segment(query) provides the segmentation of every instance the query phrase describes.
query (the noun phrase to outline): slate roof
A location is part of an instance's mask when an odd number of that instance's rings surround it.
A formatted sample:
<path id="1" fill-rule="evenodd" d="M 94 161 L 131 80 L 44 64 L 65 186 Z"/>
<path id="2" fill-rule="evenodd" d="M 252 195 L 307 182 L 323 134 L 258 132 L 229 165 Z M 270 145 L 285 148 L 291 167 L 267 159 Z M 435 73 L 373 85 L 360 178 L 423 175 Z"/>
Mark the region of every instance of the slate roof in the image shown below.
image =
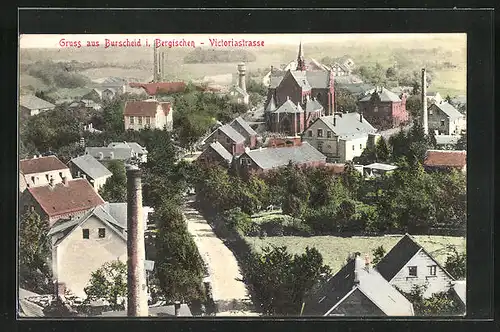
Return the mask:
<path id="1" fill-rule="evenodd" d="M 55 108 L 55 105 L 42 99 L 37 97 L 34 95 L 21 95 L 20 98 L 19 105 L 31 110 L 44 109 L 51 109 Z"/>
<path id="2" fill-rule="evenodd" d="M 168 306 L 149 307 L 148 312 L 149 316 L 159 316 L 157 317 L 166 316 L 175 316 L 175 309 L 174 305 L 166 305 Z M 103 312 L 100 316 L 109 317 L 123 317 L 127 316 L 127 311 L 109 311 L 107 312 Z M 192 314 L 187 304 L 181 304 L 179 311 L 179 316 L 184 317 L 191 317 Z"/>
<path id="3" fill-rule="evenodd" d="M 452 121 L 459 118 L 464 117 L 464 115 L 459 112 L 456 108 L 447 102 L 442 102 L 438 104 L 434 104 L 429 107 L 431 107 L 435 106 L 448 116 Z"/>
<path id="4" fill-rule="evenodd" d="M 303 163 L 321 161 L 326 162 L 326 157 L 307 142 L 303 142 L 301 145 L 288 147 L 274 148 L 263 148 L 263 149 L 247 151 L 245 154 L 255 162 L 260 168 L 264 170 L 288 165 L 289 162 L 300 164 Z"/>
<path id="5" fill-rule="evenodd" d="M 232 140 L 236 143 L 241 143 L 245 141 L 245 137 L 244 137 L 238 132 L 228 124 L 226 124 L 216 129 L 219 130 L 229 137 Z"/>
<path id="6" fill-rule="evenodd" d="M 144 116 L 155 117 L 156 115 L 157 109 L 160 104 L 165 115 L 167 115 L 171 110 L 171 102 L 159 102 L 155 100 L 147 100 L 145 101 L 127 101 L 125 105 L 124 114 L 126 116 Z"/>
<path id="7" fill-rule="evenodd" d="M 90 177 L 93 179 L 96 179 L 104 177 L 110 177 L 112 174 L 106 167 L 92 156 L 90 155 L 84 155 L 71 159 L 71 162 Z"/>
<path id="8" fill-rule="evenodd" d="M 231 122 L 230 125 L 234 125 L 232 124 L 237 123 L 246 131 L 249 136 L 257 135 L 257 134 L 244 119 L 240 116 L 241 117 L 238 117 Z"/>
<path id="9" fill-rule="evenodd" d="M 86 147 L 85 153 L 91 155 L 95 158 L 99 160 L 99 153 L 103 153 L 103 159 L 114 160 L 126 160 L 132 158 L 132 149 L 128 148 L 120 148 L 100 147 Z M 111 154 L 113 154 L 113 158 L 111 158 Z"/>
<path id="10" fill-rule="evenodd" d="M 323 109 L 323 106 L 315 99 L 308 99 L 306 103 L 306 112 L 308 113 L 319 110 Z"/>
<path id="11" fill-rule="evenodd" d="M 62 235 L 57 241 L 54 245 L 57 246 L 77 227 L 81 225 L 91 217 L 95 216 L 111 229 L 115 231 L 120 238 L 126 241 L 126 233 L 124 232 L 126 229 L 126 219 L 124 225 L 123 220 L 119 221 L 113 218 L 106 210 L 103 206 L 98 206 L 93 209 L 76 218 L 70 219 L 60 220 L 53 225 L 49 231 L 48 235 L 51 236 L 61 233 Z"/>
<path id="12" fill-rule="evenodd" d="M 111 203 L 107 202 L 101 206 L 102 208 L 120 224 L 123 228 L 127 228 L 127 203 L 125 202 Z M 145 222 L 149 222 L 148 217 L 149 212 L 153 212 L 153 209 L 147 206 L 143 206 L 143 217 Z"/>
<path id="13" fill-rule="evenodd" d="M 460 150 L 459 151 L 455 150 L 427 150 L 424 162 L 424 166 L 450 167 L 464 167 L 466 164 L 466 151 Z"/>
<path id="14" fill-rule="evenodd" d="M 45 212 L 51 217 L 66 213 L 70 213 L 87 210 L 97 206 L 103 204 L 103 200 L 86 179 L 75 179 L 73 180 L 68 180 L 66 185 L 62 183 L 55 184 L 53 187 L 49 185 L 38 187 L 32 187 L 27 189 Z"/>
<path id="15" fill-rule="evenodd" d="M 337 83 L 337 77 L 336 80 L 336 87 L 340 89 L 344 89 L 348 91 L 350 93 L 354 95 L 361 95 L 366 93 L 366 92 L 374 89 L 374 86 L 370 84 L 362 83 L 346 83 L 348 84 L 341 83 Z"/>
<path id="16" fill-rule="evenodd" d="M 233 157 L 227 150 L 227 149 L 222 146 L 219 142 L 214 142 L 210 144 L 209 147 L 210 148 L 213 150 L 223 158 L 229 162 L 231 162 Z"/>
<path id="17" fill-rule="evenodd" d="M 328 314 L 349 297 L 350 294 L 356 290 L 361 292 L 377 307 L 387 316 L 413 316 L 413 306 L 408 300 L 373 268 L 365 268 L 364 260 L 358 257 L 348 262 L 343 268 L 332 277 L 316 292 L 306 299 L 304 309 L 304 315 L 319 315 L 323 316 Z M 346 316 L 354 315 L 358 312 L 357 308 L 353 308 L 353 313 L 345 312 Z M 355 281 L 356 275 L 359 282 L 357 285 Z"/>
<path id="18" fill-rule="evenodd" d="M 273 113 L 302 113 L 303 111 L 302 107 L 300 105 L 296 104 L 294 104 L 291 100 L 287 99 L 283 104 L 273 111 Z"/>
<path id="19" fill-rule="evenodd" d="M 392 280 L 392 279 L 405 265 L 422 247 L 418 244 L 406 233 L 398 242 L 379 262 L 376 266 L 376 268 L 383 277 L 388 281 Z"/>
<path id="20" fill-rule="evenodd" d="M 289 72 L 296 81 L 304 90 L 308 90 L 312 88 L 318 89 L 319 88 L 323 89 L 329 87 L 330 81 L 330 71 L 305 71 L 289 70 L 284 74 L 280 72 L 275 73 L 271 74 L 270 81 L 270 88 L 277 88 L 283 79 L 285 75 Z"/>
<path id="21" fill-rule="evenodd" d="M 380 92 L 380 90 L 372 91 L 367 91 L 368 95 L 361 99 L 360 101 L 364 102 L 365 101 L 370 101 L 374 92 L 377 94 L 382 102 L 400 102 L 401 100 L 398 95 L 397 95 L 391 91 L 385 88 L 382 88 Z"/>
<path id="22" fill-rule="evenodd" d="M 20 171 L 25 175 L 29 174 L 40 173 L 51 171 L 67 169 L 69 168 L 63 163 L 55 156 L 48 156 L 46 157 L 40 157 L 29 159 L 24 159 L 20 161 Z"/>
<path id="23" fill-rule="evenodd" d="M 312 87 L 311 86 L 309 83 L 306 73 L 308 73 L 305 71 L 290 71 L 290 73 L 302 90 L 307 91 L 311 90 Z"/>
<path id="24" fill-rule="evenodd" d="M 448 275 L 451 280 L 455 279 L 423 248 L 408 234 L 405 234 L 400 240 L 379 262 L 376 266 L 376 268 L 385 279 L 390 282 L 394 277 L 408 262 L 416 254 L 420 251 L 422 251 L 430 258 L 442 269 L 444 273 Z"/>
<path id="25" fill-rule="evenodd" d="M 276 108 L 276 102 L 274 96 L 271 96 L 271 98 L 267 105 L 265 109 L 265 112 L 273 112 Z"/>
<path id="26" fill-rule="evenodd" d="M 143 154 L 147 153 L 147 150 L 139 144 L 135 142 L 113 142 L 108 145 L 109 148 L 128 148 L 132 150 L 134 152 L 138 154 Z"/>
<path id="27" fill-rule="evenodd" d="M 374 133 L 377 131 L 364 117 L 362 122 L 360 119 L 360 114 L 356 112 L 352 113 L 345 113 L 326 116 L 320 117 L 315 121 L 322 121 L 330 129 L 337 135 L 342 136 L 349 136 L 355 134 L 363 134 Z M 335 116 L 335 125 L 334 127 L 333 120 Z"/>

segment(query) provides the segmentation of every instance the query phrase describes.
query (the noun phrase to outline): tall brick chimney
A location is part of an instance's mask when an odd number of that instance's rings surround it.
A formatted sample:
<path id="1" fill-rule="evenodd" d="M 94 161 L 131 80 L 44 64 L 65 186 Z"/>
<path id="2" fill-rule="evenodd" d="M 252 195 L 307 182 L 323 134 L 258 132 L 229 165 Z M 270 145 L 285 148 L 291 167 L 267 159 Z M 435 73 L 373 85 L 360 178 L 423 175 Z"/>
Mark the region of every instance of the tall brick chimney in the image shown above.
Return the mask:
<path id="1" fill-rule="evenodd" d="M 428 132 L 428 120 L 427 99 L 427 92 L 426 73 L 426 69 L 422 67 L 422 74 L 421 85 L 422 85 L 421 89 L 422 109 L 423 114 L 422 119 L 422 124 L 424 132 L 427 136 Z"/>
<path id="2" fill-rule="evenodd" d="M 128 316 L 137 317 L 144 317 L 148 316 L 147 291 L 145 269 L 145 259 L 144 224 L 142 203 L 141 172 L 137 166 L 127 166 L 127 250 L 128 260 L 127 264 L 128 270 L 128 293 L 127 308 Z"/>

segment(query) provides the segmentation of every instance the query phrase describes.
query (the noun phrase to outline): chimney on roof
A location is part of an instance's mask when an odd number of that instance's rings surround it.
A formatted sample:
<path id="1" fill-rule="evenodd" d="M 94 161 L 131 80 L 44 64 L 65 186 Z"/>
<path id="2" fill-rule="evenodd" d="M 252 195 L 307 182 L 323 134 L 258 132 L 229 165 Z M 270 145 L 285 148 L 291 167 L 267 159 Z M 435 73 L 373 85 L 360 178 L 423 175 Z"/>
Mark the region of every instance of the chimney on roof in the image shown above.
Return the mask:
<path id="1" fill-rule="evenodd" d="M 128 315 L 133 317 L 148 316 L 148 306 L 146 292 L 146 288 L 145 267 L 144 263 L 145 259 L 144 226 L 142 202 L 142 189 L 141 172 L 139 168 L 135 166 L 127 166 L 127 250 L 128 260 L 127 265 L 128 271 L 127 278 L 128 292 L 127 309 Z"/>
<path id="2" fill-rule="evenodd" d="M 174 304 L 174 308 L 175 316 L 179 316 L 180 306 L 181 308 L 181 303 L 179 301 L 175 301 Z"/>

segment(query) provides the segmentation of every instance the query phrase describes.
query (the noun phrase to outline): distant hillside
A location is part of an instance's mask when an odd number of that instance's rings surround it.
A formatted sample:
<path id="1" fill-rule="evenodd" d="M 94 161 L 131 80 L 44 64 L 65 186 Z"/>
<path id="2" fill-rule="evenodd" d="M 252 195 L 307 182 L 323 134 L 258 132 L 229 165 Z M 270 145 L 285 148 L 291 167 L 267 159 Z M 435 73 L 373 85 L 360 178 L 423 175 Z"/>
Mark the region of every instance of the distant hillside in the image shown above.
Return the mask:
<path id="1" fill-rule="evenodd" d="M 252 53 L 248 51 L 243 49 L 229 50 L 222 50 L 208 49 L 196 48 L 196 49 L 184 57 L 184 63 L 223 63 L 246 62 L 252 62 L 256 61 L 257 57 Z"/>

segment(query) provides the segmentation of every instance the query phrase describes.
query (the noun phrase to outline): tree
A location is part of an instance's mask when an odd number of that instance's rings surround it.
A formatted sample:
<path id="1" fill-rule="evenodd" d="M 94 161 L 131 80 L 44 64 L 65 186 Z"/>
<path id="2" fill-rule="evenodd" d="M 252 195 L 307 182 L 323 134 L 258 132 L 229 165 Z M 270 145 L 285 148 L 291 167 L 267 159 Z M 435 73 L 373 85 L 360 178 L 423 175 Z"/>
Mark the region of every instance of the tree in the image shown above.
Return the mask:
<path id="1" fill-rule="evenodd" d="M 341 178 L 342 182 L 345 187 L 350 193 L 352 198 L 357 198 L 359 189 L 363 181 L 363 178 L 359 171 L 356 170 L 352 162 L 347 162 L 344 167 L 344 171 Z"/>
<path id="2" fill-rule="evenodd" d="M 157 252 L 156 261 L 156 275 L 158 279 L 160 287 L 166 300 L 170 302 L 176 301 L 187 302 L 195 300 L 204 300 L 205 296 L 202 287 L 202 280 L 205 273 L 205 269 L 203 261 L 194 242 L 192 237 L 188 231 L 183 215 L 176 202 L 164 202 L 162 206 L 156 207 L 152 219 L 155 223 L 158 229 L 156 240 L 156 248 Z"/>
<path id="3" fill-rule="evenodd" d="M 84 290 L 87 296 L 86 302 L 94 301 L 100 299 L 106 299 L 113 310 L 117 310 L 124 309 L 124 301 L 127 296 L 127 265 L 123 262 L 119 260 L 109 262 L 105 263 L 102 267 L 92 273 L 88 286 L 84 288 Z"/>
<path id="4" fill-rule="evenodd" d="M 127 180 L 125 167 L 122 161 L 117 160 L 113 160 L 108 163 L 108 168 L 113 175 L 109 178 L 99 191 L 100 194 L 104 201 L 110 202 L 112 203 L 125 202 L 127 198 Z"/>
<path id="5" fill-rule="evenodd" d="M 408 111 L 412 119 L 420 119 L 422 116 L 422 103 L 421 96 L 419 95 L 410 95 L 406 100 L 406 108 Z"/>
<path id="6" fill-rule="evenodd" d="M 391 66 L 393 67 L 389 67 L 386 71 L 386 78 L 391 79 L 395 78 L 397 74 L 397 70 L 395 66 Z"/>
<path id="7" fill-rule="evenodd" d="M 452 252 L 448 256 L 446 260 L 444 268 L 449 273 L 456 279 L 466 279 L 466 252 L 459 253 L 456 248 L 452 246 L 451 249 Z"/>
<path id="8" fill-rule="evenodd" d="M 243 280 L 249 289 L 255 303 L 259 305 L 263 314 L 268 315 L 298 315 L 304 299 L 307 294 L 318 284 L 325 280 L 331 275 L 331 270 L 327 265 L 323 265 L 323 259 L 320 253 L 314 248 L 307 247 L 305 253 L 293 255 L 289 254 L 286 247 L 266 247 L 262 249 L 262 254 L 254 254 L 248 256 L 245 266 L 245 272 L 243 275 Z"/>
<path id="9" fill-rule="evenodd" d="M 49 263 L 51 255 L 51 248 L 50 239 L 48 235 L 49 227 L 48 220 L 42 218 L 34 211 L 27 211 L 21 216 L 19 226 L 19 256 L 20 278 L 20 284 L 25 287 L 34 291 L 40 291 L 44 293 L 48 290 L 53 291 L 48 282 L 52 275 Z"/>
<path id="10" fill-rule="evenodd" d="M 125 97 L 115 98 L 103 106 L 102 115 L 104 126 L 104 131 L 108 131 L 114 133 L 123 133 L 125 130 L 124 118 L 123 113 L 125 102 Z"/>
<path id="11" fill-rule="evenodd" d="M 340 88 L 336 89 L 335 90 L 335 104 L 337 109 L 345 112 L 350 113 L 357 112 L 358 110 L 358 103 L 357 98 L 353 96 L 350 92 L 344 89 Z"/>
<path id="12" fill-rule="evenodd" d="M 386 141 L 384 137 L 380 137 L 377 141 L 375 149 L 376 151 L 377 162 L 388 162 L 390 158 L 390 153 L 389 148 Z"/>
<path id="13" fill-rule="evenodd" d="M 379 261 L 385 256 L 386 252 L 386 251 L 382 245 L 372 250 L 373 257 L 372 262 L 374 265 L 378 264 Z"/>
<path id="14" fill-rule="evenodd" d="M 415 316 L 437 316 L 460 315 L 464 313 L 464 307 L 460 303 L 456 296 L 452 295 L 453 289 L 446 291 L 432 294 L 429 298 L 424 298 L 423 295 L 427 287 L 415 285 L 409 292 L 406 292 L 399 290 L 413 305 Z"/>
<path id="15" fill-rule="evenodd" d="M 309 188 L 306 175 L 305 175 L 303 170 L 291 163 L 282 169 L 282 184 L 285 191 L 284 199 L 282 205 L 283 213 L 288 214 L 299 219 L 303 215 L 307 207 L 310 195 Z"/>

